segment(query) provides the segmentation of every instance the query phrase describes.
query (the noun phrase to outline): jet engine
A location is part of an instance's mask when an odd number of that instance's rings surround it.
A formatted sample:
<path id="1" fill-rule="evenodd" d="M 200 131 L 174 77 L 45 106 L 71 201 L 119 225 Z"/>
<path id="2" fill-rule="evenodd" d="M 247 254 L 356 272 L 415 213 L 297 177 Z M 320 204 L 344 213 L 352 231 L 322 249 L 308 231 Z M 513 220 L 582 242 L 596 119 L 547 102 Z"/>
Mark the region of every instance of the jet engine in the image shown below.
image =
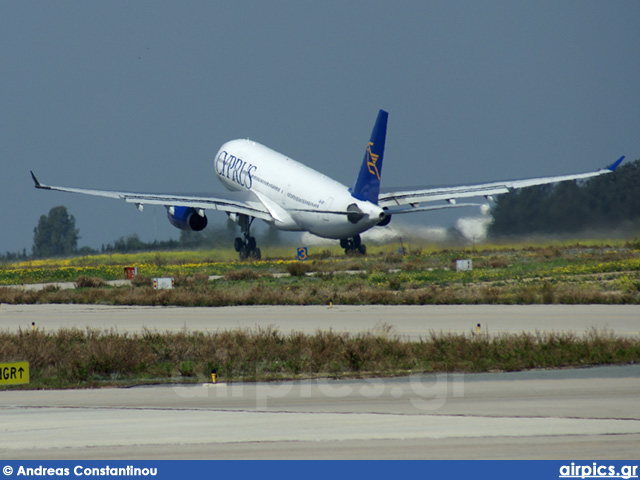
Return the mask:
<path id="1" fill-rule="evenodd" d="M 167 208 L 167 214 L 170 223 L 178 229 L 190 231 L 202 231 L 207 225 L 208 221 L 203 210 L 197 210 L 191 207 L 172 206 Z"/>
<path id="2" fill-rule="evenodd" d="M 389 224 L 391 220 L 392 215 L 388 213 L 386 213 L 387 208 L 385 207 L 382 209 L 385 210 L 385 214 L 384 216 L 380 222 L 378 222 L 376 226 L 385 226 Z"/>

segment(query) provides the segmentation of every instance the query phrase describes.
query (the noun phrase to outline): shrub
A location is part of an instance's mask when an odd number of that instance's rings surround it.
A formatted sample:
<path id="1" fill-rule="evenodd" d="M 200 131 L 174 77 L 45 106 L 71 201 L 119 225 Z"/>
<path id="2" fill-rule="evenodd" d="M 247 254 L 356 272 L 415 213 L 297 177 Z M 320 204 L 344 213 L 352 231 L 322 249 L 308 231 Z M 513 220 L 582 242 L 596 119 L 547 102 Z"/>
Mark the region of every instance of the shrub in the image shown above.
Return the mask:
<path id="1" fill-rule="evenodd" d="M 132 278 L 131 283 L 133 286 L 138 287 L 151 287 L 153 283 L 152 278 L 148 276 L 137 275 Z"/>
<path id="2" fill-rule="evenodd" d="M 311 266 L 305 263 L 298 262 L 296 263 L 289 263 L 286 268 L 288 273 L 292 276 L 303 276 L 311 270 Z"/>
<path id="3" fill-rule="evenodd" d="M 75 288 L 96 288 L 103 287 L 106 285 L 105 281 L 99 278 L 84 275 L 77 277 L 75 284 Z"/>
<path id="4" fill-rule="evenodd" d="M 251 280 L 258 279 L 261 275 L 257 272 L 248 268 L 243 269 L 227 271 L 224 275 L 224 279 L 228 281 L 234 281 Z"/>

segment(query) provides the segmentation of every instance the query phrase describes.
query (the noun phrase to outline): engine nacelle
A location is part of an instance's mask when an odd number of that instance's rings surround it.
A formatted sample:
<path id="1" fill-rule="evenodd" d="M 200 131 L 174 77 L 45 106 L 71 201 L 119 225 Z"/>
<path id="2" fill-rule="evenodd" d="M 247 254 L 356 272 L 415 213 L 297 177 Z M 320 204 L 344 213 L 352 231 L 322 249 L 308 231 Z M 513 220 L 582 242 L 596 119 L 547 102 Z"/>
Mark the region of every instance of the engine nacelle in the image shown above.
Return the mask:
<path id="1" fill-rule="evenodd" d="M 385 226 L 389 224 L 391 220 L 392 215 L 387 213 L 385 213 L 385 215 L 383 219 L 379 222 L 378 222 L 376 226 Z M 383 208 L 383 210 L 387 211 L 387 208 Z"/>
<path id="2" fill-rule="evenodd" d="M 190 231 L 201 231 L 207 226 L 208 222 L 207 218 L 204 213 L 200 214 L 197 210 L 191 207 L 172 206 L 167 209 L 168 218 L 170 223 L 178 229 Z"/>

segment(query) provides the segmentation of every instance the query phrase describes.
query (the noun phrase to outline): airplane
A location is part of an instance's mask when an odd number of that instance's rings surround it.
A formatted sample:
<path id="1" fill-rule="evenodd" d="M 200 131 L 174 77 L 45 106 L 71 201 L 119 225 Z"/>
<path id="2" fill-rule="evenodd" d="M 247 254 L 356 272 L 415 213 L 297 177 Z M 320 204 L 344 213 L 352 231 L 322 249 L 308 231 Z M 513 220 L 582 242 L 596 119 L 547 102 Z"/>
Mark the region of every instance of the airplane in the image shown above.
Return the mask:
<path id="1" fill-rule="evenodd" d="M 141 212 L 144 205 L 162 205 L 166 207 L 169 222 L 180 230 L 202 231 L 208 224 L 205 210 L 222 210 L 241 227 L 242 237 L 235 238 L 234 247 L 241 259 L 261 259 L 261 252 L 250 230 L 254 220 L 259 219 L 281 230 L 308 232 L 321 237 L 339 240 L 346 254 L 357 253 L 366 254 L 366 247 L 361 241 L 360 234 L 374 227 L 388 225 L 393 215 L 450 208 L 479 206 L 479 203 L 457 203 L 458 199 L 485 197 L 490 202 L 494 196 L 524 187 L 592 177 L 613 172 L 623 160 L 624 156 L 605 168 L 585 173 L 496 182 L 472 185 L 401 190 L 384 193 L 380 189 L 388 119 L 388 112 L 380 109 L 355 182 L 350 188 L 319 172 L 263 145 L 247 139 L 232 140 L 222 145 L 213 160 L 214 173 L 229 192 L 204 196 L 138 193 L 53 186 L 40 183 L 32 170 L 31 175 L 37 189 L 60 191 L 121 199 L 136 206 Z"/>

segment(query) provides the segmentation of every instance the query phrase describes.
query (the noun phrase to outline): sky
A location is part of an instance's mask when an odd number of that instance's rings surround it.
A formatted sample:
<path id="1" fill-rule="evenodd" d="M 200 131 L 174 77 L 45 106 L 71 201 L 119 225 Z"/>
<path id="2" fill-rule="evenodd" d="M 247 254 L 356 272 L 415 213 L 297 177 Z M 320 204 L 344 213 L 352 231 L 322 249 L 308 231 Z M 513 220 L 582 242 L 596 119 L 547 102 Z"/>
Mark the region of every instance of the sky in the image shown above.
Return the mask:
<path id="1" fill-rule="evenodd" d="M 38 219 L 56 205 L 65 205 L 80 231 L 79 246 L 97 247 L 135 233 L 145 242 L 179 237 L 179 232 L 169 224 L 163 207 L 147 207 L 143 213 L 123 201 L 35 190 L 28 170 L 34 170 L 41 182 L 56 185 L 128 191 L 200 193 L 224 191 L 214 175 L 213 158 L 222 142 L 237 138 L 252 138 L 350 186 L 355 179 L 379 108 L 390 112 L 382 182 L 383 188 L 422 185 L 447 185 L 588 171 L 608 165 L 624 154 L 631 161 L 640 158 L 640 61 L 640 1 L 429 1 L 334 0 L 320 1 L 114 1 L 0 2 L 1 109 L 0 252 L 30 251 Z M 401 219 L 419 226 L 449 221 L 427 212 Z M 225 221 L 226 215 L 212 211 L 209 225 Z"/>

